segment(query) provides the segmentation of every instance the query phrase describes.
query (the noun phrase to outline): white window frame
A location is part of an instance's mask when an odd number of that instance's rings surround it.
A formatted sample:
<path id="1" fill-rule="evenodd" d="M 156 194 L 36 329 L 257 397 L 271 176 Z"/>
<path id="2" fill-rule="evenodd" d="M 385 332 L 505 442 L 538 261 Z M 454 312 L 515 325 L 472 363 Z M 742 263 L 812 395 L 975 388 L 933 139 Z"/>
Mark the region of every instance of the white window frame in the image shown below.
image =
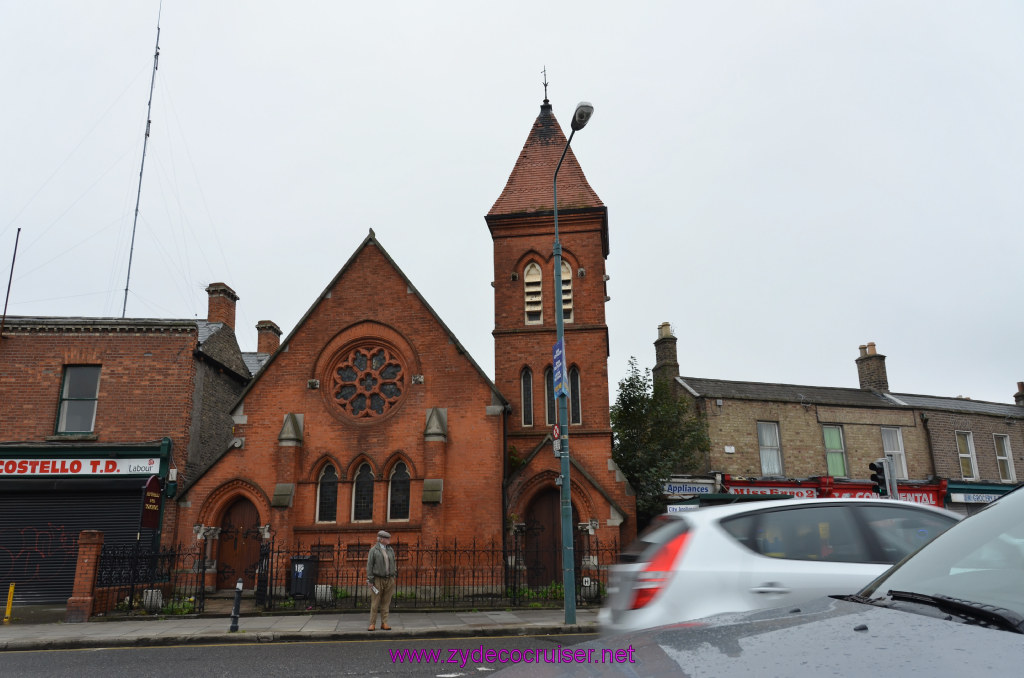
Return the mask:
<path id="1" fill-rule="evenodd" d="M 955 430 L 957 446 L 959 467 L 963 480 L 979 480 L 978 470 L 975 447 L 973 441 L 973 434 L 971 431 Z M 969 476 L 963 474 L 963 462 L 965 459 L 970 462 L 973 475 Z M 966 454 L 960 451 L 959 439 L 962 434 L 968 446 L 968 451 Z"/>
<path id="2" fill-rule="evenodd" d="M 523 279 L 524 283 L 524 320 L 527 325 L 543 324 L 543 275 L 541 267 L 535 262 L 530 262 L 524 269 Z M 532 313 L 534 317 L 530 318 Z"/>
<path id="3" fill-rule="evenodd" d="M 1015 472 L 1009 434 L 993 434 L 993 442 L 996 456 L 996 460 L 1001 482 L 1016 482 Z M 1000 456 L 1000 450 L 997 440 L 1002 438 L 1004 445 L 1003 450 L 1004 456 Z M 1004 477 L 1003 468 L 1003 461 L 1005 463 L 1007 474 Z"/>
<path id="4" fill-rule="evenodd" d="M 561 276 L 563 315 L 563 323 L 572 323 L 574 318 L 573 303 L 573 275 L 571 266 L 563 259 L 561 263 Z"/>
<path id="5" fill-rule="evenodd" d="M 829 463 L 829 455 L 838 455 L 841 459 L 843 469 L 843 473 L 837 476 L 844 478 L 849 477 L 849 466 L 847 462 L 845 446 L 845 437 L 842 425 L 832 424 L 822 424 L 823 441 L 825 445 L 825 451 L 826 471 L 829 475 L 833 475 Z M 827 439 L 825 435 L 825 428 L 837 429 L 839 436 L 840 448 L 830 450 L 827 446 Z"/>
<path id="6" fill-rule="evenodd" d="M 891 467 L 897 480 L 905 480 L 909 479 L 906 457 L 901 427 L 888 427 L 884 426 L 880 428 L 880 434 L 882 441 L 883 454 L 891 460 Z M 885 449 L 885 437 L 882 432 L 886 430 L 895 431 L 898 448 L 894 449 Z"/>
<path id="7" fill-rule="evenodd" d="M 65 365 L 63 373 L 58 412 L 56 433 L 62 435 L 90 434 L 95 431 L 95 425 L 98 400 L 99 384 L 103 369 L 98 365 Z M 68 428 L 68 410 L 73 406 L 79 406 L 84 403 L 91 404 L 91 415 L 88 428 L 72 430 Z M 92 370 L 96 370 L 96 377 L 95 390 L 91 396 L 82 394 L 72 395 L 73 382 L 77 380 L 73 376 L 77 374 L 82 374 L 81 370 Z M 74 390 L 80 390 L 80 385 Z"/>
<path id="8" fill-rule="evenodd" d="M 781 448 L 781 440 L 778 422 L 762 421 L 756 422 L 757 435 L 760 457 L 761 472 L 762 476 L 775 476 L 784 475 L 784 471 Z M 762 441 L 761 434 L 761 425 L 771 426 L 774 427 L 776 441 L 778 443 L 777 447 L 765 446 Z M 777 460 L 778 472 L 769 472 L 766 470 L 765 459 L 766 454 L 774 454 Z"/>

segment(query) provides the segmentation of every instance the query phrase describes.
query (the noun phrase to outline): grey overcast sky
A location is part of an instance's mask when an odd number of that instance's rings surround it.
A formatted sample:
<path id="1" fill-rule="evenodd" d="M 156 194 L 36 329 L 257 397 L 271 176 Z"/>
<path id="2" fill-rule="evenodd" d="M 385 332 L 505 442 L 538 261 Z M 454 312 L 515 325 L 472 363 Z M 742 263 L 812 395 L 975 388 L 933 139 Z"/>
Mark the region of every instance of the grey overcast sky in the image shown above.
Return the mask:
<path id="1" fill-rule="evenodd" d="M 610 211 L 609 379 L 612 399 L 631 355 L 652 367 L 657 326 L 665 320 L 675 326 L 682 374 L 710 378 L 857 387 L 857 346 L 872 340 L 886 356 L 891 390 L 1009 402 L 1024 374 L 1021 357 L 1024 184 L 1024 4 L 1017 2 L 868 1 L 538 2 L 356 2 L 164 0 L 159 61 L 127 312 L 130 317 L 205 318 L 207 283 L 223 280 L 239 293 L 238 334 L 243 350 L 256 350 L 255 322 L 270 318 L 287 334 L 373 227 L 378 239 L 485 371 L 493 376 L 493 265 L 485 215 L 503 187 L 542 103 L 545 65 L 553 110 L 565 129 L 579 99 L 594 103 L 595 117 L 572 145 L 589 181 Z M 0 8 L 0 264 L 6 286 L 17 227 L 22 229 L 8 314 L 121 317 L 159 6 L 157 0 L 5 0 Z"/>

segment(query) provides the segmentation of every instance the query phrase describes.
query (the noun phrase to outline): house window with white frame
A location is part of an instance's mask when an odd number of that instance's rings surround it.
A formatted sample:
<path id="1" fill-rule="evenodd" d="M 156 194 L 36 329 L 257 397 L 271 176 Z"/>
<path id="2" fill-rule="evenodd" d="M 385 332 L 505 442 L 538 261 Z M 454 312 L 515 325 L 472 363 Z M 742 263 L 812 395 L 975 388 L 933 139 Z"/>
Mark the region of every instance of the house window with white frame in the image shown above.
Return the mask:
<path id="1" fill-rule="evenodd" d="M 842 427 L 837 425 L 823 425 L 822 427 L 826 454 L 826 462 L 827 472 L 829 476 L 838 477 L 848 477 L 843 432 Z"/>
<path id="2" fill-rule="evenodd" d="M 542 305 L 542 270 L 538 264 L 531 262 L 524 271 L 525 324 L 541 324 L 543 320 Z"/>
<path id="3" fill-rule="evenodd" d="M 533 387 L 532 370 L 528 367 L 524 367 L 521 373 L 521 393 L 522 425 L 525 427 L 533 427 L 533 412 L 532 391 Z"/>
<path id="4" fill-rule="evenodd" d="M 573 312 L 573 285 L 572 270 L 568 263 L 563 259 L 561 265 L 561 275 L 563 318 L 563 322 L 572 324 L 574 315 Z"/>
<path id="5" fill-rule="evenodd" d="M 763 476 L 779 476 L 783 474 L 778 422 L 757 422 L 757 433 L 760 452 L 761 472 Z"/>
<path id="6" fill-rule="evenodd" d="M 352 520 L 355 522 L 372 520 L 374 485 L 374 476 L 369 464 L 363 463 L 359 468 L 355 478 L 353 496 Z"/>
<path id="7" fill-rule="evenodd" d="M 994 434 L 994 442 L 996 454 L 996 459 L 1001 482 L 1015 482 L 1015 471 L 1013 462 L 1009 436 L 1004 434 Z"/>
<path id="8" fill-rule="evenodd" d="M 101 367 L 97 365 L 74 365 L 65 367 L 61 392 L 56 433 L 61 434 L 92 433 L 94 429 L 97 405 L 99 380 Z"/>
<path id="9" fill-rule="evenodd" d="M 972 432 L 966 431 L 955 431 L 959 462 L 963 480 L 978 480 L 976 458 Z"/>
<path id="10" fill-rule="evenodd" d="M 336 522 L 337 507 L 338 477 L 335 466 L 328 464 L 320 474 L 317 485 L 317 522 Z"/>
<path id="11" fill-rule="evenodd" d="M 410 476 L 405 462 L 398 462 L 392 472 L 389 487 L 389 502 L 388 521 L 409 521 L 410 505 Z"/>
<path id="12" fill-rule="evenodd" d="M 907 479 L 909 478 L 902 436 L 901 428 L 897 427 L 881 427 L 882 444 L 884 455 L 891 459 L 893 472 L 896 479 Z"/>

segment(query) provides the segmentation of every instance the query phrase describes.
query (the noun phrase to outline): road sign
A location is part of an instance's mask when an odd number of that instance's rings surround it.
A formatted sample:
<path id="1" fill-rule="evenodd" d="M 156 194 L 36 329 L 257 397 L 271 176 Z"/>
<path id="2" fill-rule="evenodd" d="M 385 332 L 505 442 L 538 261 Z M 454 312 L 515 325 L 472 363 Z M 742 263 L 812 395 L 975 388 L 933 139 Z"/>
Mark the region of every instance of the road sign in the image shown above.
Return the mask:
<path id="1" fill-rule="evenodd" d="M 560 429 L 558 424 L 553 425 L 552 435 L 553 439 L 557 440 L 560 439 Z"/>

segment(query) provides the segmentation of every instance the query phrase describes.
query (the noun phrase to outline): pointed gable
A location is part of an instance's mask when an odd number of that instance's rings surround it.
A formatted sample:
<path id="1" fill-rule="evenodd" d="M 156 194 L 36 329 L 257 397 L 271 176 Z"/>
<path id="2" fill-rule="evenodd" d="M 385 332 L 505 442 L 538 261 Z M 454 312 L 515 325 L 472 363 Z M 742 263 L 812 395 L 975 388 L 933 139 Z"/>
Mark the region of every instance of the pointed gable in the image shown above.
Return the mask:
<path id="1" fill-rule="evenodd" d="M 550 104 L 546 98 L 503 191 L 495 202 L 487 216 L 518 214 L 553 210 L 553 198 L 552 183 L 555 171 L 567 140 L 554 115 Z M 558 179 L 558 200 L 559 210 L 594 208 L 604 207 L 603 203 L 589 184 L 570 147 L 560 169 Z"/>

